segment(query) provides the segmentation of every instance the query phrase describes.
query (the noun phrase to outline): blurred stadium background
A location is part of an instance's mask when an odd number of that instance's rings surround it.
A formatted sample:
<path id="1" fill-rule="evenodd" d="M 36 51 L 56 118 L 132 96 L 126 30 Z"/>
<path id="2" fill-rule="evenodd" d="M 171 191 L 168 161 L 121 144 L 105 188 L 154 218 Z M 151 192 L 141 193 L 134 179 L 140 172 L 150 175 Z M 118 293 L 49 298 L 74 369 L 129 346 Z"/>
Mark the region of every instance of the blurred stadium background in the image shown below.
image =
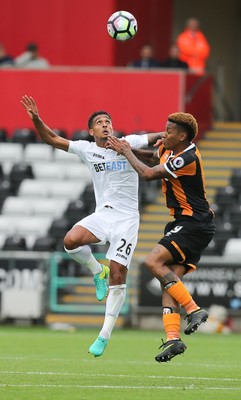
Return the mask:
<path id="1" fill-rule="evenodd" d="M 99 108 L 108 110 L 112 116 L 117 135 L 161 130 L 168 114 L 175 111 L 192 112 L 198 119 L 200 131 L 197 141 L 203 157 L 207 180 L 207 196 L 217 216 L 217 232 L 213 241 L 203 254 L 198 271 L 186 279 L 186 284 L 201 306 L 212 309 L 213 313 L 208 329 L 215 332 L 241 331 L 241 119 L 240 73 L 241 55 L 240 43 L 241 27 L 240 22 L 241 4 L 238 0 L 218 1 L 218 19 L 216 5 L 209 1 L 193 2 L 186 0 L 151 0 L 147 2 L 120 0 L 105 0 L 104 4 L 96 0 L 91 3 L 77 0 L 48 0 L 47 5 L 37 0 L 13 0 L 0 3 L 0 38 L 10 55 L 16 56 L 22 52 L 28 42 L 38 42 L 41 54 L 51 63 L 50 69 L 42 71 L 1 68 L 0 73 L 0 317 L 1 323 L 18 321 L 59 326 L 101 327 L 104 306 L 96 303 L 92 279 L 86 270 L 72 261 L 63 252 L 62 238 L 71 225 L 94 209 L 93 191 L 88 171 L 76 158 L 51 149 L 40 142 L 20 103 L 21 95 L 28 94 L 36 98 L 42 118 L 59 134 L 75 140 L 89 138 L 86 129 L 87 118 L 91 112 Z M 157 182 L 147 183 L 141 181 L 140 190 L 141 222 L 139 238 L 129 277 L 129 293 L 118 322 L 119 327 L 132 326 L 136 328 L 160 328 L 160 298 L 156 283 L 142 266 L 144 257 L 158 240 L 169 217 Z M 153 44 L 157 58 L 166 59 L 170 43 L 183 28 L 186 19 L 193 16 L 199 19 L 211 46 L 206 75 L 201 77 L 175 70 L 140 71 L 125 67 L 129 61 L 138 58 L 141 45 L 147 42 Z M 111 40 L 106 31 L 106 21 L 113 12 L 124 8 L 136 16 L 139 26 L 138 35 L 131 41 L 123 44 Z M 103 247 L 94 246 L 98 259 L 104 259 L 105 255 Z"/>

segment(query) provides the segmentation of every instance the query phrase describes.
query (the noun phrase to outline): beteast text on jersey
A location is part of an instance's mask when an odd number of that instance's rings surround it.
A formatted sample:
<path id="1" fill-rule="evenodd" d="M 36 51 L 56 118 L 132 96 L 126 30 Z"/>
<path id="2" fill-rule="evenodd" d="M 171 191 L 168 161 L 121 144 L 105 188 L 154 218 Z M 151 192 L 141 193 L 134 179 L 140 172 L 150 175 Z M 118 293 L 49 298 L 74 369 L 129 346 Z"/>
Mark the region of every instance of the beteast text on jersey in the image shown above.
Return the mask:
<path id="1" fill-rule="evenodd" d="M 127 161 L 123 160 L 124 161 L 117 161 L 109 162 L 94 164 L 94 167 L 96 171 L 97 172 L 109 170 L 115 171 L 126 170 Z"/>

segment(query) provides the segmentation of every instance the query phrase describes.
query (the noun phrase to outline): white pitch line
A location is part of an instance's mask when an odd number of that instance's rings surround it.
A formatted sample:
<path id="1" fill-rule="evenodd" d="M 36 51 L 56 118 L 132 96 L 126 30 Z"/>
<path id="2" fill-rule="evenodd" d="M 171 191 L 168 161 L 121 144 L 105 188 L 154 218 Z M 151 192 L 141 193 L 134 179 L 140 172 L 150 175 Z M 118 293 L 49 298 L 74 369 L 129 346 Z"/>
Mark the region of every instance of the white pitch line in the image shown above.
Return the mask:
<path id="1" fill-rule="evenodd" d="M 21 360 L 19 361 L 25 360 L 48 361 L 65 362 L 63 363 L 77 361 L 84 363 L 88 363 L 99 362 L 99 359 L 98 361 L 92 358 L 88 359 L 84 358 L 81 358 L 81 354 L 80 357 L 66 358 L 39 357 L 33 356 L 25 357 L 27 356 L 0 356 L 0 360 L 16 360 L 14 361 Z M 152 361 L 140 361 L 124 360 L 108 359 L 104 359 L 105 364 L 113 364 L 144 365 L 157 365 Z M 241 363 L 235 364 L 236 365 L 231 364 L 205 364 L 199 363 L 198 362 L 198 367 L 211 368 L 234 368 L 241 369 Z M 185 362 L 181 363 L 177 362 L 173 363 L 173 366 L 192 366 L 196 368 L 197 364 Z"/>
<path id="2" fill-rule="evenodd" d="M 122 386 L 114 385 L 116 386 L 110 385 L 112 386 L 104 385 L 66 385 L 44 384 L 36 384 L 38 385 L 30 384 L 0 384 L 0 387 L 32 387 L 37 388 L 35 387 L 59 388 L 64 389 L 62 388 L 68 389 L 72 388 L 85 389 L 126 389 L 134 390 L 141 389 L 141 390 L 145 389 L 149 390 L 152 389 L 157 390 L 155 389 L 179 390 L 183 390 L 185 387 L 185 390 L 197 390 L 197 388 L 192 385 L 183 387 L 184 386 L 154 386 L 156 387 L 150 386 Z M 202 388 L 202 391 L 207 390 L 221 390 L 230 391 L 228 390 L 236 391 L 241 389 L 241 387 L 237 388 L 215 387 L 211 387 L 207 388 Z"/>
<path id="3" fill-rule="evenodd" d="M 37 375 L 41 375 L 54 376 L 52 375 L 61 376 L 71 376 L 94 377 L 104 377 L 108 378 L 113 377 L 117 378 L 138 379 L 171 379 L 194 380 L 198 381 L 201 380 L 214 381 L 241 382 L 241 379 L 237 378 L 219 378 L 201 377 L 187 376 L 189 377 L 182 376 L 158 375 L 142 376 L 138 375 L 116 374 L 97 374 L 79 373 L 57 372 L 51 371 L 47 372 L 37 371 L 0 371 L 0 375 Z"/>

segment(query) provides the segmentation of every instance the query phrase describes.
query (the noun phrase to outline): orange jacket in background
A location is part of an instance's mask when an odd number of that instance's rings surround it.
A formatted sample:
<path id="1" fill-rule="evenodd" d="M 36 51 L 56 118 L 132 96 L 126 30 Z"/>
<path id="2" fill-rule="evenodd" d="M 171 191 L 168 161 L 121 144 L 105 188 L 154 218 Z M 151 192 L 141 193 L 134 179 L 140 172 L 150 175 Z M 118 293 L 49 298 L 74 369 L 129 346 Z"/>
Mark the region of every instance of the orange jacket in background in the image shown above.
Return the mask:
<path id="1" fill-rule="evenodd" d="M 177 43 L 179 50 L 179 58 L 187 63 L 191 72 L 203 74 L 205 71 L 206 61 L 209 56 L 210 52 L 210 47 L 208 42 L 204 35 L 201 31 L 193 31 L 189 29 L 185 29 L 183 33 L 179 34 L 177 38 Z"/>

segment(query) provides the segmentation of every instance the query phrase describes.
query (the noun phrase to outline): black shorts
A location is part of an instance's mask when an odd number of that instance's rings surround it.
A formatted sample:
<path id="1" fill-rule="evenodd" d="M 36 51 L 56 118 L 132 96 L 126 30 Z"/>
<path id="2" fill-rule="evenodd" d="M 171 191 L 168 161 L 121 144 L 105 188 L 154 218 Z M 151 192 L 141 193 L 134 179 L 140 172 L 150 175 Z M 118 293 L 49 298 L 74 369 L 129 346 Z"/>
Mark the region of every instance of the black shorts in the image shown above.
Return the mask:
<path id="1" fill-rule="evenodd" d="M 203 222 L 195 220 L 190 217 L 180 217 L 167 224 L 164 231 L 164 237 L 158 242 L 170 251 L 172 255 L 174 263 L 182 264 L 187 270 L 196 269 L 196 265 L 200 259 L 202 251 L 206 248 L 214 236 L 215 230 L 215 224 L 211 216 L 207 221 Z"/>

